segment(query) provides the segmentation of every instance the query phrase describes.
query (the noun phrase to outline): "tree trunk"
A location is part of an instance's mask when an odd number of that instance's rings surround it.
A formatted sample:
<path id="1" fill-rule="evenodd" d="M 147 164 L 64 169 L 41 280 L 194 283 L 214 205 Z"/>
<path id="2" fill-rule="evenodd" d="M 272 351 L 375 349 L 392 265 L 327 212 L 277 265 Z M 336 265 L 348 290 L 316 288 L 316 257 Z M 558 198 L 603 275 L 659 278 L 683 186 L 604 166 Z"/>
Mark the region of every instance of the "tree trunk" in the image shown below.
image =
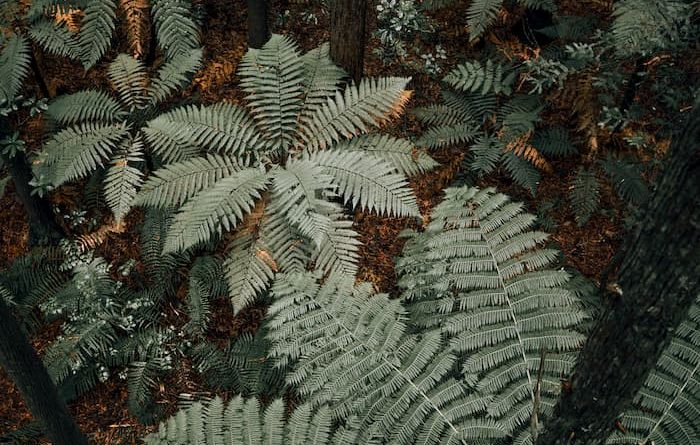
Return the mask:
<path id="1" fill-rule="evenodd" d="M 367 4 L 366 0 L 331 0 L 330 13 L 330 30 L 331 34 L 330 45 L 330 56 L 335 63 L 347 71 L 356 84 L 360 82 L 363 72 L 365 41 L 365 21 Z"/>
<path id="2" fill-rule="evenodd" d="M 29 229 L 29 244 L 33 246 L 41 244 L 56 244 L 63 236 L 63 232 L 54 219 L 49 202 L 45 199 L 31 194 L 31 187 L 29 183 L 33 177 L 31 168 L 24 152 L 18 152 L 12 159 L 1 159 L 7 166 L 14 183 L 16 195 L 26 212 Z M 0 139 L 10 132 L 10 126 L 6 119 L 0 119 Z"/>
<path id="3" fill-rule="evenodd" d="M 670 340 L 673 330 L 682 320 L 700 291 L 700 165 L 700 105 L 696 105 L 683 131 L 672 141 L 663 170 L 656 183 L 656 191 L 640 218 L 637 228 L 628 236 L 618 281 L 623 294 L 609 301 L 588 340 L 573 372 L 571 391 L 563 394 L 545 431 L 537 445 L 561 444 L 596 445 L 604 444 L 621 413 L 630 408 L 634 398 Z"/>
<path id="4" fill-rule="evenodd" d="M 60 397 L 56 388 L 45 368 L 41 360 L 32 347 L 24 333 L 19 327 L 4 299 L 0 298 L 0 363 L 13 380 L 22 394 L 24 400 L 35 419 L 40 422 L 48 438 L 56 445 L 87 445 L 88 441 L 69 414 L 66 404 Z"/>
<path id="5" fill-rule="evenodd" d="M 270 33 L 268 27 L 268 4 L 267 0 L 247 0 L 248 12 L 248 48 L 259 49 L 270 39 Z"/>

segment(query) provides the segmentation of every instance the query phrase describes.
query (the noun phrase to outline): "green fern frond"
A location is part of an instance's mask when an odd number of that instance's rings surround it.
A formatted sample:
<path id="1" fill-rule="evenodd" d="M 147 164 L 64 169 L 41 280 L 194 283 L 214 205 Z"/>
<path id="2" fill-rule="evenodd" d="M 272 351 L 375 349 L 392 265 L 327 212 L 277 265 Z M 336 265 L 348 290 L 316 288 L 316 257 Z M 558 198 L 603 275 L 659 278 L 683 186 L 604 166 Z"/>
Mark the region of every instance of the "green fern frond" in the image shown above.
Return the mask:
<path id="1" fill-rule="evenodd" d="M 74 60 L 80 60 L 81 54 L 81 49 L 78 37 L 67 28 L 65 24 L 59 24 L 46 19 L 42 19 L 34 23 L 29 27 L 28 32 L 29 36 L 43 48 L 47 53 L 70 58 Z"/>
<path id="2" fill-rule="evenodd" d="M 502 157 L 503 153 L 503 146 L 497 138 L 487 135 L 481 135 L 470 148 L 471 158 L 469 162 L 470 169 L 480 174 L 487 174 L 493 171 Z"/>
<path id="3" fill-rule="evenodd" d="M 210 241 L 215 235 L 220 235 L 224 230 L 230 230 L 235 227 L 252 208 L 256 200 L 261 198 L 261 192 L 268 184 L 268 174 L 254 168 L 238 170 L 231 176 L 225 177 L 219 180 L 209 188 L 199 191 L 183 205 L 175 216 L 173 224 L 168 233 L 164 248 L 165 253 L 180 251 L 204 242 Z"/>
<path id="4" fill-rule="evenodd" d="M 321 166 L 325 172 L 331 176 L 333 183 L 338 186 L 338 192 L 344 199 L 346 203 L 350 202 L 353 207 L 385 214 L 397 216 L 420 216 L 416 200 L 403 175 L 397 174 L 393 166 L 376 157 L 359 152 L 348 152 L 335 150 L 320 151 L 311 154 L 307 157 L 311 163 Z"/>
<path id="5" fill-rule="evenodd" d="M 129 364 L 127 375 L 128 401 L 128 407 L 130 412 L 137 415 L 141 415 L 151 402 L 152 398 L 151 391 L 158 387 L 155 378 L 165 367 L 165 362 L 162 358 L 156 357 L 151 357 L 145 361 L 136 361 Z"/>
<path id="6" fill-rule="evenodd" d="M 199 48 L 199 30 L 197 24 L 193 18 L 192 2 L 189 0 L 153 0 L 152 5 L 152 13 L 158 44 L 165 54 L 168 60 L 174 59 L 177 56 L 190 53 L 190 51 Z"/>
<path id="7" fill-rule="evenodd" d="M 532 195 L 536 196 L 537 188 L 541 179 L 541 175 L 535 166 L 526 160 L 510 151 L 503 153 L 502 159 L 503 165 L 515 182 L 519 185 L 529 190 Z"/>
<path id="8" fill-rule="evenodd" d="M 60 96 L 52 101 L 47 108 L 46 113 L 49 117 L 59 125 L 64 126 L 82 123 L 83 122 L 102 122 L 111 124 L 121 120 L 126 116 L 120 105 L 117 101 L 104 92 L 96 90 L 85 90 L 73 94 Z"/>
<path id="9" fill-rule="evenodd" d="M 84 67 L 88 69 L 94 66 L 105 53 L 110 46 L 110 41 L 116 25 L 116 0 L 88 0 L 86 4 L 78 38 L 81 54 L 81 60 Z"/>
<path id="10" fill-rule="evenodd" d="M 648 199 L 649 191 L 646 181 L 642 178 L 640 166 L 622 159 L 617 159 L 609 155 L 606 160 L 601 163 L 603 170 L 608 176 L 617 194 L 624 200 L 633 205 L 639 205 L 643 203 Z"/>
<path id="11" fill-rule="evenodd" d="M 569 197 L 578 225 L 583 227 L 597 209 L 599 205 L 600 196 L 599 195 L 599 183 L 594 169 L 587 168 L 582 166 L 577 171 L 576 175 L 572 181 Z"/>
<path id="12" fill-rule="evenodd" d="M 159 68 L 156 76 L 152 81 L 148 93 L 151 99 L 151 104 L 156 104 L 164 101 L 169 98 L 172 94 L 188 84 L 190 80 L 190 76 L 197 72 L 201 65 L 203 56 L 202 49 L 195 49 L 180 53 L 174 56 Z"/>
<path id="13" fill-rule="evenodd" d="M 147 105 L 147 88 L 148 80 L 146 70 L 141 61 L 126 54 L 119 54 L 109 66 L 108 73 L 109 78 L 114 88 L 118 93 L 120 98 L 125 105 L 130 108 L 139 108 Z"/>
<path id="14" fill-rule="evenodd" d="M 277 266 L 271 253 L 266 250 L 264 244 L 259 239 L 255 239 L 252 235 L 243 235 L 236 238 L 230 245 L 225 264 L 226 276 L 230 296 L 235 313 L 253 303 L 261 293 L 267 289 L 274 277 Z"/>
<path id="15" fill-rule="evenodd" d="M 96 169 L 103 166 L 104 162 L 108 159 L 119 144 L 128 134 L 127 128 L 120 124 L 104 125 L 88 123 L 84 123 L 77 126 L 67 128 L 54 135 L 44 146 L 43 150 L 47 155 L 45 161 L 45 166 L 51 172 L 50 179 L 53 185 L 57 186 L 66 182 L 84 177 Z"/>
<path id="16" fill-rule="evenodd" d="M 299 115 L 302 120 L 308 119 L 313 113 L 314 109 L 326 103 L 328 99 L 334 96 L 342 79 L 346 74 L 343 70 L 332 62 L 329 54 L 330 48 L 327 43 L 315 49 L 306 53 L 301 57 L 304 64 L 304 78 L 303 82 L 304 88 L 302 96 L 302 100 L 303 104 Z"/>
<path id="17" fill-rule="evenodd" d="M 244 158 L 248 152 L 259 144 L 260 130 L 250 115 L 244 108 L 228 103 L 219 103 L 211 106 L 190 106 L 178 108 L 162 114 L 155 119 L 149 122 L 144 131 L 149 142 L 157 153 L 170 159 L 180 152 L 188 153 L 187 147 L 196 147 Z"/>
<path id="18" fill-rule="evenodd" d="M 15 34 L 5 41 L 5 45 L 0 54 L 0 101 L 12 102 L 18 94 L 23 85 L 23 82 L 29 71 L 30 65 L 30 49 L 29 44 L 23 36 Z"/>
<path id="19" fill-rule="evenodd" d="M 371 78 L 362 80 L 358 86 L 352 85 L 348 86 L 342 94 L 338 92 L 334 98 L 316 109 L 313 115 L 299 125 L 303 144 L 311 151 L 329 147 L 344 138 L 349 139 L 359 134 L 363 134 L 369 132 L 369 126 L 378 126 L 392 116 L 400 113 L 410 95 L 405 89 L 410 79 L 404 78 Z"/>
<path id="20" fill-rule="evenodd" d="M 467 23 L 471 40 L 475 40 L 485 32 L 487 28 L 494 23 L 501 9 L 503 1 L 501 0 L 473 0 L 470 5 L 467 11 Z"/>
<path id="21" fill-rule="evenodd" d="M 691 308 L 686 318 L 676 330 L 670 343 L 663 352 L 656 365 L 635 397 L 633 409 L 624 413 L 621 422 L 627 432 L 624 434 L 617 431 L 608 439 L 607 444 L 652 443 L 675 445 L 696 443 L 700 432 L 700 300 L 699 298 Z"/>
<path id="22" fill-rule="evenodd" d="M 483 95 L 476 93 L 470 93 L 456 92 L 448 90 L 443 90 L 441 94 L 443 100 L 446 105 L 466 116 L 467 122 L 473 121 L 477 124 L 485 123 L 498 109 L 498 96 L 494 94 Z"/>
<path id="23" fill-rule="evenodd" d="M 340 443 L 338 435 L 332 435 L 333 421 L 328 409 L 323 407 L 314 411 L 307 405 L 301 405 L 286 419 L 284 402 L 279 399 L 275 400 L 262 412 L 260 403 L 255 399 L 245 400 L 237 396 L 227 404 L 218 397 L 205 403 L 196 402 L 159 425 L 158 431 L 147 436 L 144 440 L 147 445 L 231 445 L 258 444 L 281 445 L 327 445 Z"/>
<path id="24" fill-rule="evenodd" d="M 187 301 L 187 312 L 189 319 L 184 328 L 185 331 L 196 337 L 201 337 L 205 335 L 209 321 L 210 312 L 209 301 L 209 294 L 206 283 L 191 274 L 188 284 Z"/>
<path id="25" fill-rule="evenodd" d="M 416 140 L 416 145 L 430 149 L 434 149 L 468 143 L 472 142 L 480 132 L 480 128 L 472 123 L 460 123 L 452 125 L 443 125 L 431 127 Z"/>
<path id="26" fill-rule="evenodd" d="M 512 87 L 517 75 L 517 71 L 512 70 L 512 68 L 498 63 L 494 63 L 490 58 L 483 64 L 477 61 L 466 62 L 459 65 L 444 77 L 443 81 L 456 89 L 464 92 L 477 93 L 484 95 L 490 93 L 510 95 L 512 92 Z M 495 2 L 500 4 L 500 0 Z"/>
<path id="27" fill-rule="evenodd" d="M 234 159 L 222 157 L 217 155 L 210 155 L 205 158 L 194 158 L 181 162 L 167 165 L 155 172 L 146 182 L 139 193 L 134 204 L 157 207 L 163 209 L 173 206 L 178 206 L 205 189 L 213 187 L 215 183 L 240 171 L 238 164 Z"/>
<path id="28" fill-rule="evenodd" d="M 463 439 L 500 436 L 502 432 L 493 421 L 473 421 L 469 416 L 483 409 L 484 403 L 468 398 L 466 386 L 449 378 L 455 356 L 445 352 L 439 333 L 420 338 L 406 334 L 402 304 L 383 295 L 372 295 L 371 286 L 365 283 L 354 286 L 354 277 L 343 274 L 332 274 L 320 285 L 312 273 L 279 276 L 273 287 L 274 302 L 270 309 L 269 337 L 273 344 L 270 354 L 281 366 L 294 365 L 286 380 L 313 406 L 330 405 L 334 418 L 345 419 L 358 414 L 361 436 L 356 443 L 371 443 L 376 440 L 398 443 L 416 443 L 425 435 L 430 443 L 456 443 Z"/>
<path id="29" fill-rule="evenodd" d="M 433 210 L 431 222 L 423 233 L 411 232 L 402 257 L 397 263 L 404 300 L 408 305 L 413 323 L 430 331 L 438 328 L 449 340 L 454 352 L 461 358 L 463 372 L 467 381 L 473 381 L 477 396 L 488 398 L 486 416 L 504 425 L 509 435 L 528 428 L 534 406 L 536 377 L 542 350 L 546 351 L 541 396 L 542 406 L 553 406 L 560 387 L 559 376 L 573 366 L 571 353 L 580 347 L 585 337 L 575 330 L 586 317 L 576 297 L 565 286 L 569 278 L 567 273 L 554 268 L 559 255 L 556 250 L 541 248 L 548 234 L 531 230 L 537 217 L 523 212 L 524 206 L 493 190 L 462 187 L 447 189 L 444 201 Z"/>
<path id="30" fill-rule="evenodd" d="M 560 127 L 550 127 L 543 130 L 538 130 L 535 134 L 532 144 L 541 153 L 548 156 L 563 157 L 574 154 L 578 151 L 571 141 L 567 129 Z"/>
<path id="31" fill-rule="evenodd" d="M 267 141 L 273 150 L 286 149 L 294 142 L 297 116 L 302 106 L 302 95 L 305 89 L 304 82 L 304 75 L 307 68 L 298 51 L 297 45 L 288 37 L 280 35 L 272 35 L 269 41 L 260 49 L 250 49 L 240 62 L 238 73 L 241 78 L 241 86 L 248 94 L 247 98 L 256 120 L 265 132 Z"/>
<path id="32" fill-rule="evenodd" d="M 614 3 L 613 20 L 610 30 L 614 47 L 622 57 L 637 55 L 648 55 L 654 51 L 661 50 L 670 46 L 682 36 L 682 23 L 690 18 L 692 14 L 692 9 L 690 3 L 680 0 L 622 0 Z"/>
<path id="33" fill-rule="evenodd" d="M 382 160 L 395 167 L 399 173 L 410 177 L 430 170 L 439 165 L 436 161 L 423 151 L 418 149 L 409 141 L 405 139 L 397 138 L 386 135 L 363 135 L 348 141 L 344 141 L 337 144 L 334 149 L 342 152 L 355 151 L 368 154 Z"/>
<path id="34" fill-rule="evenodd" d="M 431 106 L 415 108 L 412 112 L 420 122 L 427 125 L 448 126 L 454 125 L 469 119 L 471 117 L 447 105 L 429 105 Z"/>
<path id="35" fill-rule="evenodd" d="M 275 261 L 280 271 L 287 272 L 300 272 L 306 270 L 311 260 L 311 250 L 303 236 L 296 228 L 289 224 L 284 215 L 280 212 L 276 211 L 274 204 L 265 208 L 265 217 L 262 225 L 260 228 L 260 242 L 270 253 L 272 257 Z M 348 233 L 348 236 L 355 236 Z"/>
<path id="36" fill-rule="evenodd" d="M 114 215 L 116 222 L 120 222 L 124 216 L 128 213 L 137 194 L 137 190 L 143 182 L 143 174 L 139 169 L 133 166 L 134 163 L 144 163 L 143 143 L 138 136 L 132 140 L 127 141 L 118 152 L 116 156 L 112 157 L 110 168 L 107 170 L 104 182 L 104 193 L 107 203 Z"/>

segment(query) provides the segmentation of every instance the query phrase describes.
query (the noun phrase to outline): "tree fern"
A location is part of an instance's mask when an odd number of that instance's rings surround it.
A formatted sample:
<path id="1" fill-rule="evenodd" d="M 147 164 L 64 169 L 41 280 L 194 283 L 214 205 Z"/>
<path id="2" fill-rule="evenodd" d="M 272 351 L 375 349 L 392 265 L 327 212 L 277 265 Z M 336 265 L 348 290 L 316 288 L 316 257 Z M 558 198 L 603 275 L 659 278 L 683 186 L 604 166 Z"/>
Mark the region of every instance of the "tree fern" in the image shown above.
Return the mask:
<path id="1" fill-rule="evenodd" d="M 190 51 L 199 47 L 199 30 L 196 22 L 193 17 L 192 3 L 188 0 L 153 0 L 151 4 L 153 18 L 158 44 L 165 54 L 167 59 L 172 59 L 177 56 L 189 53 Z"/>
<path id="2" fill-rule="evenodd" d="M 401 112 L 411 93 L 403 90 L 409 79 L 397 78 L 367 79 L 342 91 L 338 87 L 343 72 L 329 60 L 327 45 L 302 56 L 295 44 L 286 37 L 274 35 L 263 48 L 249 51 L 239 66 L 242 87 L 248 93 L 246 107 L 226 103 L 181 107 L 149 121 L 144 131 L 146 140 L 164 160 L 178 160 L 159 169 L 146 181 L 136 200 L 138 204 L 160 207 L 180 206 L 167 238 L 166 251 L 182 250 L 218 237 L 225 231 L 234 230 L 246 217 L 245 233 L 235 237 L 227 261 L 230 291 L 236 310 L 253 301 L 267 286 L 274 270 L 303 270 L 312 263 L 325 272 L 342 270 L 353 275 L 357 269 L 357 237 L 342 206 L 335 202 L 338 197 L 353 208 L 398 216 L 419 216 L 418 208 L 405 176 L 423 172 L 437 165 L 427 154 L 415 151 L 410 141 L 365 133 Z M 263 208 L 262 215 L 248 215 L 255 204 Z M 196 150 L 209 154 L 205 157 L 191 155 Z"/>
<path id="3" fill-rule="evenodd" d="M 576 297 L 565 287 L 569 277 L 566 272 L 552 268 L 558 257 L 558 251 L 541 247 L 548 235 L 531 229 L 536 217 L 523 212 L 523 206 L 490 189 L 462 187 L 447 189 L 445 200 L 433 210 L 431 221 L 423 233 L 411 232 L 402 257 L 397 263 L 399 280 L 412 322 L 429 332 L 439 332 L 448 339 L 451 349 L 459 358 L 465 381 L 472 382 L 476 395 L 485 399 L 486 417 L 497 421 L 510 435 L 529 434 L 532 422 L 550 414 L 560 387 L 559 377 L 572 368 L 574 356 L 570 354 L 582 344 L 584 336 L 575 330 L 585 316 Z M 542 380 L 537 381 L 541 358 L 544 357 Z"/>
<path id="4" fill-rule="evenodd" d="M 633 409 L 623 414 L 621 421 L 625 433 L 617 432 L 610 436 L 607 443 L 632 443 L 687 444 L 696 443 L 700 433 L 700 299 L 691 308 L 687 317 L 677 329 L 671 341 L 662 354 L 657 364 L 636 396 Z"/>

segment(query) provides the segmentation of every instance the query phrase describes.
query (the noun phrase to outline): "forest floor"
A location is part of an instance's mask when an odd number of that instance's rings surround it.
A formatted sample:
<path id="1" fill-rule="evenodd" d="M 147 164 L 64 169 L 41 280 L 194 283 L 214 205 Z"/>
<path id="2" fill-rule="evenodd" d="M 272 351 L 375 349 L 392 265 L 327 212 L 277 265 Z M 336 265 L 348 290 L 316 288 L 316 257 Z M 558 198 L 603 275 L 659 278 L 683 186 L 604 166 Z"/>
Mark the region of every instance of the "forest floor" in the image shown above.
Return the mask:
<path id="1" fill-rule="evenodd" d="M 236 66 L 246 50 L 246 12 L 241 3 L 227 0 L 207 0 L 205 24 L 202 39 L 205 49 L 205 67 L 197 74 L 193 86 L 184 94 L 198 96 L 205 104 L 225 100 L 241 102 L 243 95 L 237 84 Z M 583 227 L 578 227 L 568 206 L 561 206 L 549 216 L 557 223 L 551 238 L 564 253 L 566 263 L 594 280 L 609 262 L 621 239 L 620 207 L 609 190 L 602 189 L 601 206 L 616 216 L 610 219 L 599 213 Z M 114 376 L 71 404 L 71 410 L 81 428 L 96 444 L 131 444 L 153 428 L 141 425 L 128 413 L 126 382 Z M 354 225 L 362 237 L 360 279 L 371 281 L 380 290 L 394 294 L 396 279 L 392 259 L 401 253 L 402 242 L 398 237 L 399 232 L 411 224 L 408 220 L 384 218 L 357 212 Z M 306 52 L 328 39 L 328 18 L 315 1 L 271 1 L 272 31 L 292 36 Z M 373 38 L 366 52 L 365 75 L 412 76 L 413 97 L 404 116 L 392 123 L 387 130 L 397 135 L 414 137 L 420 133 L 420 124 L 409 114 L 412 107 L 427 105 L 439 98 L 439 82 L 403 63 L 384 66 L 372 50 L 378 43 Z M 479 186 L 493 186 L 528 204 L 530 212 L 536 212 L 537 204 L 565 198 L 577 159 L 553 161 L 553 170 L 544 173 L 535 200 L 526 192 L 514 186 L 506 175 L 493 174 L 480 182 Z M 22 207 L 15 199 L 9 185 L 0 200 L 0 270 L 27 250 L 28 228 Z M 452 149 L 431 153 L 442 165 L 434 171 L 416 178 L 411 183 L 425 216 L 442 198 L 441 190 L 449 185 L 457 173 L 461 158 L 460 151 Z M 57 93 L 70 93 L 86 87 L 106 85 L 104 63 L 86 75 L 77 64 L 47 57 L 44 61 L 47 76 Z M 459 61 L 458 56 L 470 47 L 464 25 L 464 10 L 449 8 L 435 15 L 438 26 L 438 40 L 449 56 L 443 74 Z M 0 369 L 0 435 L 24 426 L 31 418 L 18 392 L 6 374 Z M 116 261 L 138 257 L 138 229 L 141 214 L 135 210 L 127 219 L 126 229 L 118 233 L 111 233 L 97 249 L 100 256 Z M 220 338 L 255 330 L 264 314 L 264 308 L 255 307 L 234 317 L 230 310 L 223 306 L 214 308 L 213 335 Z M 207 392 L 184 364 L 177 368 L 166 381 L 161 382 L 155 399 L 170 412 L 176 409 L 179 393 Z M 80 187 L 65 188 L 51 196 L 52 203 L 68 210 L 74 206 Z M 42 329 L 32 342 L 40 353 L 59 332 L 55 323 Z M 31 146 L 36 148 L 41 142 L 40 120 L 33 120 L 21 132 Z M 592 1 L 588 2 L 562 2 L 585 8 L 607 2 Z M 563 108 L 551 119 L 566 120 L 566 112 Z M 369 14 L 368 35 L 374 30 L 373 14 Z M 114 41 L 123 42 L 123 36 L 116 36 Z M 309 12 L 319 21 L 313 24 Z"/>

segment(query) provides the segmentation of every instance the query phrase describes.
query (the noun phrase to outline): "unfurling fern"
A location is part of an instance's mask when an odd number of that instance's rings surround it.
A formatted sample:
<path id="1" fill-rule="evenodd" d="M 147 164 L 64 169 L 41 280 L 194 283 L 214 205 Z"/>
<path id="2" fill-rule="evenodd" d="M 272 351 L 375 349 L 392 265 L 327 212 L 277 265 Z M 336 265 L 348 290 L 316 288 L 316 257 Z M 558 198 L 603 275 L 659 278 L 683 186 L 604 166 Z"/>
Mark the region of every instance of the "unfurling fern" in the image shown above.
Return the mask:
<path id="1" fill-rule="evenodd" d="M 166 159 L 174 161 L 157 171 L 146 181 L 136 203 L 160 208 L 179 207 L 165 241 L 165 251 L 181 251 L 215 239 L 245 221 L 247 232 L 232 242 L 226 262 L 231 294 L 236 310 L 253 301 L 269 284 L 277 269 L 305 267 L 312 261 L 324 272 L 339 271 L 354 274 L 357 268 L 357 237 L 338 198 L 355 208 L 397 216 L 419 216 L 418 207 L 404 175 L 424 172 L 436 163 L 424 153 L 415 153 L 411 142 L 386 136 L 365 135 L 372 129 L 401 112 L 410 94 L 404 90 L 409 79 L 395 78 L 368 79 L 339 91 L 343 72 L 329 60 L 327 45 L 301 56 L 296 45 L 286 37 L 274 35 L 262 49 L 249 50 L 239 66 L 242 86 L 247 93 L 248 109 L 227 103 L 199 107 L 191 106 L 176 109 L 149 121 L 144 131 L 148 143 Z M 202 151 L 206 156 L 189 156 Z"/>
<path id="2" fill-rule="evenodd" d="M 608 440 L 607 444 L 622 444 L 635 443 L 648 444 L 653 443 L 673 445 L 692 444 L 696 443 L 700 437 L 700 298 L 690 309 L 687 317 L 680 325 L 644 384 L 635 397 L 633 409 L 624 413 L 621 419 L 621 424 L 626 433 L 616 432 Z"/>
<path id="3" fill-rule="evenodd" d="M 531 229 L 537 217 L 523 212 L 523 204 L 511 202 L 508 197 L 493 190 L 462 187 L 448 189 L 444 201 L 433 210 L 431 222 L 423 232 L 411 232 L 402 256 L 397 263 L 399 282 L 411 322 L 426 332 L 438 332 L 449 341 L 451 353 L 456 355 L 464 380 L 473 386 L 476 397 L 483 399 L 486 418 L 494 420 L 521 443 L 541 425 L 541 420 L 550 414 L 560 389 L 560 377 L 567 374 L 573 366 L 575 353 L 585 338 L 576 329 L 586 317 L 576 296 L 567 289 L 568 274 L 555 266 L 560 252 L 542 246 L 549 235 Z"/>
<path id="4" fill-rule="evenodd" d="M 155 113 L 155 106 L 167 99 L 179 88 L 185 85 L 189 76 L 197 70 L 201 59 L 201 50 L 195 50 L 186 56 L 175 59 L 177 66 L 172 63 L 164 64 L 149 85 L 145 69 L 139 61 L 125 54 L 119 55 L 108 69 L 108 74 L 119 100 L 104 92 L 92 90 L 82 91 L 55 99 L 48 107 L 47 114 L 59 131 L 46 142 L 39 157 L 42 161 L 35 165 L 35 174 L 41 181 L 42 185 L 56 187 L 68 182 L 83 178 L 100 169 L 107 168 L 104 183 L 104 196 L 118 223 L 128 213 L 143 179 L 141 171 L 147 154 L 152 157 L 187 156 L 188 152 L 178 154 L 162 150 L 162 145 L 144 144 L 144 140 L 150 141 L 150 134 L 142 129 L 144 116 Z"/>
<path id="5" fill-rule="evenodd" d="M 260 402 L 255 399 L 246 400 L 237 397 L 226 403 L 218 397 L 204 403 L 196 402 L 159 425 L 158 431 L 147 436 L 144 440 L 147 445 L 182 445 L 186 444 L 211 445 L 277 444 L 282 445 L 326 445 L 342 443 L 352 443 L 353 432 L 340 430 L 332 434 L 333 420 L 328 409 L 324 408 L 313 410 L 307 405 L 299 406 L 288 419 L 285 415 L 285 406 L 281 399 L 274 400 L 263 412 Z"/>

